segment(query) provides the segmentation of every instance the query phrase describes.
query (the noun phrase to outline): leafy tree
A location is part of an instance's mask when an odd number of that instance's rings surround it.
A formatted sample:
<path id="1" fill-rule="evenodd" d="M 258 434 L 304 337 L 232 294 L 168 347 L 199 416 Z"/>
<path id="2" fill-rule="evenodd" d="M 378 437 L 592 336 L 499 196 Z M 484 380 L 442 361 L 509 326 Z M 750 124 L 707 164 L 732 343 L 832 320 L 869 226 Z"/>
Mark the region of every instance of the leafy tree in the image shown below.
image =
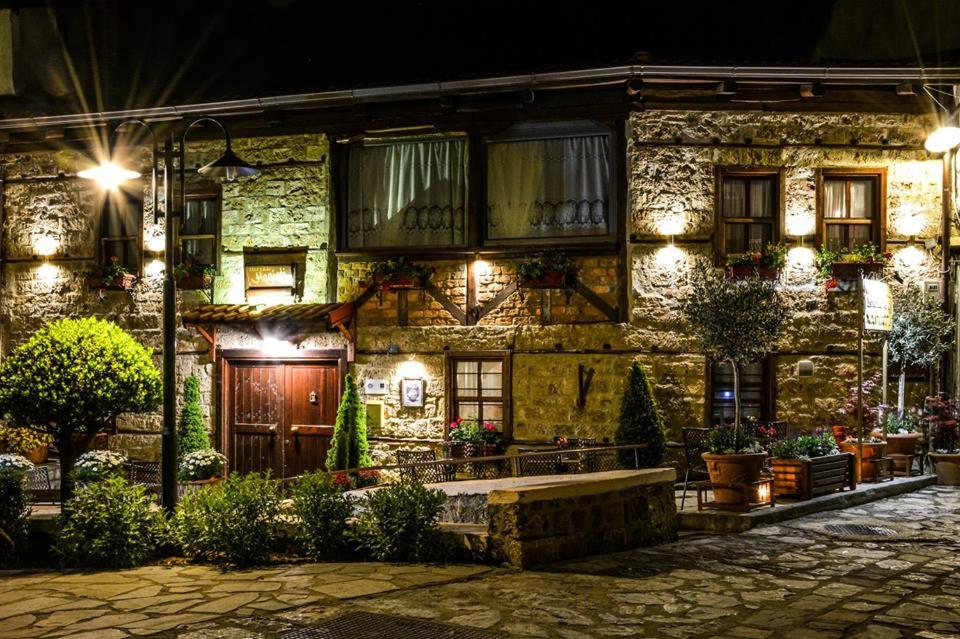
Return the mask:
<path id="1" fill-rule="evenodd" d="M 758 361 L 770 352 L 788 315 L 788 311 L 773 282 L 763 280 L 756 276 L 744 279 L 732 279 L 701 263 L 692 273 L 685 291 L 679 301 L 682 314 L 692 326 L 698 338 L 702 352 L 715 360 L 728 362 L 731 366 L 734 380 L 735 426 L 736 440 L 741 442 L 740 431 L 741 416 L 739 367 L 743 364 Z"/>
<path id="2" fill-rule="evenodd" d="M 152 351 L 142 346 L 114 323 L 96 318 L 62 319 L 48 324 L 10 354 L 0 365 L 0 413 L 12 422 L 53 436 L 60 454 L 61 472 L 61 497 L 65 503 L 72 495 L 75 454 L 75 435 L 84 446 L 99 432 L 111 426 L 119 414 L 127 412 L 147 412 L 155 409 L 161 401 L 161 376 L 152 359 Z"/>
<path id="3" fill-rule="evenodd" d="M 618 428 L 614 439 L 618 445 L 646 443 L 646 448 L 637 450 L 637 458 L 641 467 L 655 467 L 662 463 L 666 445 L 662 418 L 659 406 L 643 367 L 634 361 L 630 369 L 628 383 L 622 401 Z M 621 455 L 625 464 L 632 464 L 634 460 L 634 451 L 624 451 Z"/>
<path id="4" fill-rule="evenodd" d="M 896 293 L 894 301 L 894 317 L 892 329 L 888 336 L 888 346 L 890 359 L 901 366 L 898 388 L 898 413 L 902 418 L 905 408 L 906 380 L 906 369 L 911 366 L 929 367 L 937 363 L 938 359 L 950 348 L 951 321 L 943 312 L 938 300 L 929 298 L 925 299 L 919 287 L 913 286 L 905 286 Z"/>
<path id="5" fill-rule="evenodd" d="M 184 381 L 184 400 L 181 412 L 178 436 L 178 455 L 181 460 L 187 455 L 193 452 L 210 448 L 209 438 L 204 421 L 200 400 L 199 380 L 195 375 L 191 375 Z"/>
<path id="6" fill-rule="evenodd" d="M 23 470 L 16 468 L 0 468 L 0 567 L 4 567 L 15 562 L 23 553 L 23 546 L 27 540 L 28 530 L 28 521 L 31 510 L 29 504 L 26 484 Z"/>
<path id="7" fill-rule="evenodd" d="M 366 417 L 358 386 L 352 374 L 347 374 L 345 380 L 345 390 L 337 414 L 334 432 L 326 462 L 327 469 L 331 471 L 372 466 L 372 462 L 369 453 L 366 429 Z"/>

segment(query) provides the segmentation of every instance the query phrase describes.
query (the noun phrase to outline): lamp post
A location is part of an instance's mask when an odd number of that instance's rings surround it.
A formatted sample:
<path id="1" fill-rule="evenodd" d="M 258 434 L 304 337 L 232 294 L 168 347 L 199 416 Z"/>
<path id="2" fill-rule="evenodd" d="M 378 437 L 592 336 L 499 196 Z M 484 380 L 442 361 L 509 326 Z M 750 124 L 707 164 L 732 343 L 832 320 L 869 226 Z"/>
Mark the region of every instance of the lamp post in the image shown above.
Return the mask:
<path id="1" fill-rule="evenodd" d="M 176 284 L 174 276 L 178 223 L 185 209 L 185 145 L 187 133 L 193 126 L 202 122 L 212 122 L 220 128 L 225 138 L 226 148 L 222 157 L 197 170 L 202 176 L 232 180 L 237 177 L 255 176 L 259 171 L 236 156 L 232 151 L 230 135 L 223 123 L 211 117 L 203 116 L 190 121 L 184 128 L 180 139 L 179 160 L 180 207 L 174 207 L 174 185 L 171 177 L 176 169 L 174 162 L 174 131 L 172 127 L 166 133 L 162 155 L 164 198 L 163 216 L 165 221 L 162 332 L 163 338 L 162 369 L 163 393 L 162 397 L 163 419 L 161 439 L 161 494 L 163 507 L 170 512 L 175 508 L 178 495 L 177 479 L 176 366 Z M 114 188 L 123 182 L 140 176 L 139 172 L 125 168 L 113 158 L 113 136 L 119 128 L 129 123 L 140 124 L 150 132 L 152 139 L 152 189 L 155 220 L 159 222 L 160 212 L 157 196 L 158 139 L 152 128 L 144 120 L 128 120 L 117 125 L 109 138 L 108 155 L 100 165 L 77 173 L 80 177 L 96 180 L 103 188 Z"/>

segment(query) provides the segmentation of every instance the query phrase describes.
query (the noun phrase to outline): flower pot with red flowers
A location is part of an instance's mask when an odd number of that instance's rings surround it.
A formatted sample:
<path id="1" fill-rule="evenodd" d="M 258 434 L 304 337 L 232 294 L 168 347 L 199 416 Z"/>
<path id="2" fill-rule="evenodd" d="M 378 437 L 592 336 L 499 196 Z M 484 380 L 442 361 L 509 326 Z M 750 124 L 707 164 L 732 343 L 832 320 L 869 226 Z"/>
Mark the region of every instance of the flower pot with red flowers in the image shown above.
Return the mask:
<path id="1" fill-rule="evenodd" d="M 97 264 L 87 272 L 85 280 L 87 286 L 92 289 L 103 290 L 115 290 L 130 291 L 135 287 L 138 278 L 133 274 L 129 273 L 116 256 L 112 256 L 108 262 Z"/>
<path id="2" fill-rule="evenodd" d="M 572 289 L 576 283 L 576 265 L 572 259 L 561 253 L 547 255 L 540 255 L 515 263 L 518 276 L 518 289 Z"/>
<path id="3" fill-rule="evenodd" d="M 881 252 L 872 242 L 853 248 L 844 248 L 838 251 L 828 247 L 824 246 L 817 250 L 815 260 L 821 274 L 827 281 L 827 288 L 836 288 L 840 281 L 850 282 L 859 279 L 861 272 L 865 277 L 882 275 L 884 269 L 889 263 L 892 256 L 891 252 Z"/>
<path id="4" fill-rule="evenodd" d="M 960 486 L 960 402 L 941 396 L 926 397 L 924 411 L 929 425 L 930 445 L 931 450 L 929 457 L 936 473 L 939 485 Z"/>
<path id="5" fill-rule="evenodd" d="M 174 270 L 174 276 L 177 288 L 181 290 L 203 290 L 211 288 L 216 272 L 216 268 L 210 265 L 198 264 L 192 260 L 188 259 L 176 266 Z"/>
<path id="6" fill-rule="evenodd" d="M 371 271 L 372 283 L 379 291 L 404 290 L 413 290 L 425 288 L 428 281 L 435 269 L 411 263 L 404 257 L 395 259 L 380 261 L 374 264 Z M 361 286 L 370 286 L 368 282 L 361 282 Z"/>
<path id="7" fill-rule="evenodd" d="M 775 280 L 779 278 L 780 270 L 785 266 L 787 249 L 785 245 L 777 244 L 767 244 L 759 251 L 729 256 L 727 260 L 727 276 L 733 279 L 742 279 L 752 277 L 758 277 L 765 280 Z"/>
<path id="8" fill-rule="evenodd" d="M 503 440 L 502 435 L 497 429 L 495 425 L 489 422 L 480 423 L 476 421 L 468 420 L 459 417 L 450 423 L 448 433 L 450 444 L 451 457 L 458 458 L 496 456 L 503 451 Z"/>

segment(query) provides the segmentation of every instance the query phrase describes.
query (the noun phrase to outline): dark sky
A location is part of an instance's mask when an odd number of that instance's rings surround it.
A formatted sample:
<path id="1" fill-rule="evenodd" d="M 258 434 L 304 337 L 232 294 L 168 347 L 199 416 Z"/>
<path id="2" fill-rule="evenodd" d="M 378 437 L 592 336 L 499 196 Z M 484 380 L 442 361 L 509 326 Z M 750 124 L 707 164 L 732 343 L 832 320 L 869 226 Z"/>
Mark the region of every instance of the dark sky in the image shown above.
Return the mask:
<path id="1" fill-rule="evenodd" d="M 657 0 L 563 2 L 501 1 L 389 2 L 302 0 L 208 0 L 153 2 L 129 0 L 90 0 L 86 2 L 23 3 L 8 5 L 19 9 L 22 42 L 17 66 L 21 97 L 0 104 L 7 115 L 143 107 L 346 88 L 630 63 L 636 61 L 671 64 L 871 64 L 934 65 L 960 61 L 960 2 L 953 0 L 715 0 L 708 2 Z"/>

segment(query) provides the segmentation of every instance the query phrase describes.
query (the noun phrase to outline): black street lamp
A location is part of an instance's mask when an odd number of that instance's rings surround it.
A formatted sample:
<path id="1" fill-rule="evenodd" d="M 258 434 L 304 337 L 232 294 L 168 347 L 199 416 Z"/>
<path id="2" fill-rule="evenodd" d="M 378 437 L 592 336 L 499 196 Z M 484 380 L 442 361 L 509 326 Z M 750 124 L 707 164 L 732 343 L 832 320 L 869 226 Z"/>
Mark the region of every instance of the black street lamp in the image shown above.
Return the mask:
<path id="1" fill-rule="evenodd" d="M 161 448 L 161 495 L 163 507 L 171 512 L 175 508 L 178 496 L 177 477 L 176 371 L 176 282 L 174 278 L 177 224 L 185 209 L 185 146 L 187 134 L 194 125 L 204 122 L 216 124 L 224 135 L 226 146 L 225 153 L 218 159 L 200 168 L 198 172 L 206 177 L 225 179 L 231 181 L 237 177 L 257 176 L 259 171 L 236 156 L 232 151 L 230 135 L 223 123 L 213 117 L 201 116 L 187 123 L 181 135 L 179 153 L 179 178 L 180 190 L 179 207 L 173 207 L 174 195 L 172 176 L 175 170 L 173 127 L 167 132 L 163 152 L 163 169 L 165 234 L 162 332 L 163 338 L 162 369 L 163 391 L 163 418 Z M 113 140 L 117 130 L 128 124 L 137 124 L 147 128 L 152 138 L 152 189 L 155 221 L 161 216 L 157 195 L 158 140 L 151 126 L 143 120 L 127 120 L 118 124 L 108 139 L 108 157 L 98 166 L 78 172 L 79 177 L 96 180 L 102 187 L 109 189 L 116 188 L 121 182 L 141 176 L 139 172 L 124 167 L 113 159 Z"/>

